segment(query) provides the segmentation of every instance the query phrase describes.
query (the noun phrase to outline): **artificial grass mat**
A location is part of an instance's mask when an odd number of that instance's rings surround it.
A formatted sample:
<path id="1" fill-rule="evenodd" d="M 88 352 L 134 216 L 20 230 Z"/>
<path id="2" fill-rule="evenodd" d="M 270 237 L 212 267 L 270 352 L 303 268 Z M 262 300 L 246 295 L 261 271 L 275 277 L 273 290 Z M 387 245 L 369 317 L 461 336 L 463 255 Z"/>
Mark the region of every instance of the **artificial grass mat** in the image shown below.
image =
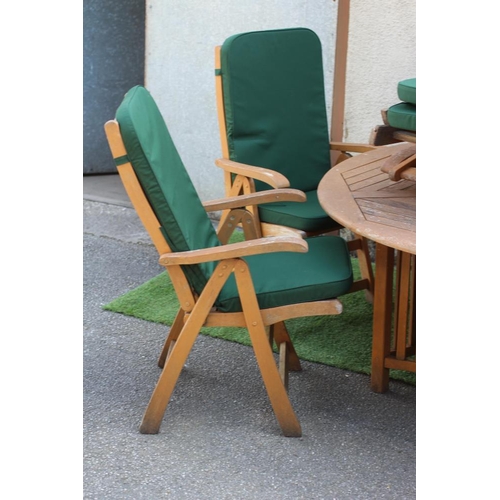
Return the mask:
<path id="1" fill-rule="evenodd" d="M 292 319 L 285 322 L 296 351 L 301 359 L 369 375 L 371 371 L 372 306 L 365 298 L 364 291 L 339 297 L 344 306 L 341 315 L 331 316 L 318 316 Z M 104 306 L 103 309 L 157 323 L 171 325 L 179 308 L 179 303 L 168 274 L 164 272 Z M 243 328 L 217 327 L 203 327 L 200 333 L 213 337 L 251 346 L 247 330 Z M 416 375 L 410 372 L 395 370 L 390 370 L 390 377 L 416 386 Z M 359 269 L 357 259 L 352 259 L 355 278 L 359 277 Z M 242 239 L 238 232 L 230 241 L 238 241 Z"/>

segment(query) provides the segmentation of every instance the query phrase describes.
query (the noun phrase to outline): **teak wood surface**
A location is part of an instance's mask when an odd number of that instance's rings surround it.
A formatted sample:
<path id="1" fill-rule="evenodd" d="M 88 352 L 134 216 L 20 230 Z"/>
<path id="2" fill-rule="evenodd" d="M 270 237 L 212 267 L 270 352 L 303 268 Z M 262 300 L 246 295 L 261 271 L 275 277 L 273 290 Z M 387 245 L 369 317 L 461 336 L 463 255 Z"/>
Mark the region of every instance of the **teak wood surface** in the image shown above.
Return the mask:
<path id="1" fill-rule="evenodd" d="M 408 143 L 394 143 L 359 155 L 335 165 L 324 177 L 318 186 L 318 198 L 324 210 L 338 222 L 352 231 L 371 240 L 401 251 L 416 254 L 416 183 L 408 180 L 392 181 L 387 173 L 382 171 L 383 165 L 393 156 L 408 148 Z"/>
<path id="2" fill-rule="evenodd" d="M 330 216 L 347 228 L 364 237 L 376 242 L 375 283 L 373 307 L 373 330 L 371 387 L 376 392 L 385 392 L 388 388 L 390 368 L 416 372 L 415 350 L 416 333 L 416 182 L 403 178 L 395 182 L 384 167 L 404 158 L 413 151 L 407 143 L 395 143 L 361 154 L 334 166 L 324 177 L 318 186 L 318 197 L 321 205 Z M 395 282 L 395 295 L 392 290 Z"/>

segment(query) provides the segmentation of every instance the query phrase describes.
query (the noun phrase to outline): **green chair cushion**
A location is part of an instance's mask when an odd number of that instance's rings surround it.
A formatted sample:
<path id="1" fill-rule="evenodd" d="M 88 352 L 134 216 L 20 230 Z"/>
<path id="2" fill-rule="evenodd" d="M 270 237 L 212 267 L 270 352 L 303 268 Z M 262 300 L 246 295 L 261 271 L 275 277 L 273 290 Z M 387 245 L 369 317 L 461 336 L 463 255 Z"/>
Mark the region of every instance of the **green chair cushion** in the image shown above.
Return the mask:
<path id="1" fill-rule="evenodd" d="M 398 96 L 401 101 L 406 102 L 412 104 L 416 106 L 416 78 L 410 78 L 412 79 L 407 79 L 399 82 L 397 88 Z"/>
<path id="2" fill-rule="evenodd" d="M 416 132 L 416 107 L 415 105 L 403 102 L 404 103 L 399 103 L 388 108 L 387 113 L 387 120 L 390 126 L 399 129 L 407 130 Z"/>
<path id="3" fill-rule="evenodd" d="M 321 43 L 317 35 L 312 31 L 304 28 L 294 28 L 243 33 L 228 38 L 221 47 L 221 70 L 229 152 L 232 160 L 278 171 L 287 177 L 292 188 L 308 191 L 316 189 L 319 182 L 330 167 L 329 135 L 325 101 Z M 269 189 L 267 184 L 256 181 L 256 190 Z"/>
<path id="4" fill-rule="evenodd" d="M 307 239 L 309 249 L 307 253 L 297 253 L 285 252 L 257 255 L 245 258 L 250 267 L 259 306 L 263 309 L 297 303 L 331 299 L 344 294 L 350 289 L 353 281 L 353 275 L 350 257 L 345 240 L 337 236 L 320 236 Z M 237 292 L 235 280 L 232 276 L 223 289 L 218 300 L 218 308 L 223 311 L 232 312 L 241 311 L 241 304 Z"/>
<path id="5" fill-rule="evenodd" d="M 292 202 L 280 202 L 265 204 L 259 206 L 259 216 L 262 222 L 286 226 L 309 232 L 326 231 L 341 227 L 323 210 L 318 200 L 317 190 L 306 192 L 307 201 L 302 203 Z"/>
<path id="6" fill-rule="evenodd" d="M 172 251 L 185 251 L 211 247 L 220 245 L 218 238 L 179 155 L 160 112 L 150 93 L 143 86 L 136 86 L 129 91 L 116 112 L 116 116 L 129 159 L 152 208 L 161 225 L 161 230 Z M 195 290 L 200 294 L 213 271 L 215 264 L 210 262 L 197 265 L 185 266 L 186 277 Z"/>

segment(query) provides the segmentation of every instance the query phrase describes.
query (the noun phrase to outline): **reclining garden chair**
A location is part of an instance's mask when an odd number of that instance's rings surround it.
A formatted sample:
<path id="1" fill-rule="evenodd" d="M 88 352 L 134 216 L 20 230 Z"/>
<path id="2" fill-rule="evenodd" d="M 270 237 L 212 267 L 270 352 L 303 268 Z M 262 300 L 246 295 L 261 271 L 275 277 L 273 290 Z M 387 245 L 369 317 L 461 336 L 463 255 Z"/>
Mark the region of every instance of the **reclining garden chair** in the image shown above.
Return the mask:
<path id="1" fill-rule="evenodd" d="M 252 216 L 240 206 L 280 199 L 304 200 L 305 196 L 300 191 L 289 189 L 271 190 L 202 204 L 178 154 L 161 114 L 152 97 L 144 87 L 136 86 L 127 93 L 117 111 L 116 119 L 105 123 L 106 135 L 121 178 L 130 199 L 160 255 L 159 262 L 167 269 L 180 302 L 180 309 L 167 337 L 158 363 L 163 369 L 142 420 L 140 432 L 150 434 L 158 432 L 168 403 L 186 359 L 202 326 L 235 326 L 247 328 L 268 396 L 283 434 L 287 436 L 301 436 L 301 428 L 290 402 L 287 391 L 287 369 L 300 370 L 300 363 L 283 321 L 297 317 L 340 314 L 343 306 L 337 297 L 349 291 L 353 283 L 351 263 L 346 242 L 338 236 L 323 236 L 306 240 L 296 236 L 253 239 L 239 243 L 225 244 L 229 235 L 228 226 L 222 225 L 218 236 L 207 214 L 207 210 L 233 210 L 234 222 Z M 277 366 L 272 349 L 273 340 L 279 353 Z"/>
<path id="2" fill-rule="evenodd" d="M 305 237 L 337 231 L 343 227 L 328 216 L 319 203 L 317 193 L 318 184 L 332 165 L 332 151 L 338 155 L 337 161 L 345 159 L 352 153 L 367 152 L 375 147 L 367 144 L 330 143 L 325 100 L 321 42 L 313 31 L 303 28 L 288 29 L 261 31 L 237 34 L 225 40 L 222 46 L 216 47 L 215 60 L 216 88 L 220 135 L 223 158 L 216 160 L 216 165 L 224 170 L 226 196 L 234 196 L 274 188 L 292 187 L 303 191 L 307 198 L 305 203 L 286 202 L 260 205 L 249 209 L 260 223 L 261 234 L 266 235 L 297 233 Z M 373 293 L 373 276 L 367 242 L 364 238 L 355 235 L 348 248 L 357 251 L 363 280 L 357 286 Z M 222 214 L 221 223 L 225 220 L 227 212 Z"/>

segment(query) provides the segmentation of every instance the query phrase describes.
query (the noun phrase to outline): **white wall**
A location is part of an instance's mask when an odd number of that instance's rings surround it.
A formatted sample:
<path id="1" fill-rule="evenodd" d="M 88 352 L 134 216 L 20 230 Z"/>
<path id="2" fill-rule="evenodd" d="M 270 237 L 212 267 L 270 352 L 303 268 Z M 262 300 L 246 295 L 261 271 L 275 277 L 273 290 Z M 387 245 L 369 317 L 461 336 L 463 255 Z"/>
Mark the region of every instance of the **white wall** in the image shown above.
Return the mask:
<path id="1" fill-rule="evenodd" d="M 325 79 L 325 90 L 329 117 L 331 105 L 336 25 L 337 2 L 330 0 L 256 0 L 244 2 L 224 0 L 146 0 L 146 56 L 145 83 L 159 105 L 174 140 L 201 198 L 205 200 L 224 196 L 222 171 L 214 166 L 214 159 L 221 156 L 215 97 L 214 48 L 232 34 L 249 31 L 303 26 L 314 30 L 322 41 Z M 416 76 L 415 17 L 415 0 L 351 0 L 350 28 L 346 90 L 345 139 L 351 142 L 367 142 L 372 126 L 381 123 L 380 112 L 382 108 L 397 102 L 396 86 L 399 80 Z"/>
<path id="2" fill-rule="evenodd" d="M 416 0 L 352 0 L 351 5 L 349 44 L 347 63 L 346 100 L 344 131 L 344 140 L 351 142 L 366 142 L 374 125 L 381 123 L 380 110 L 399 101 L 397 94 L 397 83 L 403 79 L 416 77 L 416 37 L 415 12 Z"/>

